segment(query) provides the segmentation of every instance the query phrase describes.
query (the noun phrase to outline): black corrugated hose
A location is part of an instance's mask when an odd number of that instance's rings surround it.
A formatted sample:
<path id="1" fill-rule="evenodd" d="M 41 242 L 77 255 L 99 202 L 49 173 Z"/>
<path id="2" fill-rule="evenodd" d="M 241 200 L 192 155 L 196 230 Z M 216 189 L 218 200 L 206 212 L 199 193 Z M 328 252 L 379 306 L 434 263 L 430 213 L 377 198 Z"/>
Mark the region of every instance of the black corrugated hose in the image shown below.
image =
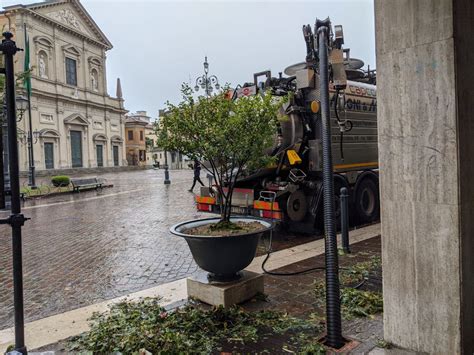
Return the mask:
<path id="1" fill-rule="evenodd" d="M 323 174 L 324 219 L 325 233 L 326 292 L 326 309 L 327 331 L 326 344 L 334 348 L 338 348 L 343 345 L 341 321 L 340 300 L 340 289 L 338 273 L 338 256 L 335 219 L 333 169 L 331 149 L 331 133 L 329 91 L 328 58 L 328 50 L 327 46 L 328 38 L 328 27 L 323 25 L 318 28 L 318 46 L 319 64 L 322 125 Z"/>

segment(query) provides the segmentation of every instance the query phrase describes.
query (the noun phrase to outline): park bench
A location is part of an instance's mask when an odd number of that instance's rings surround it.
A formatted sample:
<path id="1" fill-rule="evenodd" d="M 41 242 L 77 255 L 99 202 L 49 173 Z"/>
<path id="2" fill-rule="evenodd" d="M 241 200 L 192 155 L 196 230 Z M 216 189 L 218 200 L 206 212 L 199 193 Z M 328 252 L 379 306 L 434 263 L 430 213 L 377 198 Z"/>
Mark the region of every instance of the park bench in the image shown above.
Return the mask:
<path id="1" fill-rule="evenodd" d="M 71 179 L 71 182 L 73 189 L 74 192 L 79 192 L 81 188 L 82 189 L 91 189 L 95 188 L 95 189 L 104 187 L 103 186 L 103 182 L 101 181 L 97 178 L 81 178 L 77 179 Z"/>

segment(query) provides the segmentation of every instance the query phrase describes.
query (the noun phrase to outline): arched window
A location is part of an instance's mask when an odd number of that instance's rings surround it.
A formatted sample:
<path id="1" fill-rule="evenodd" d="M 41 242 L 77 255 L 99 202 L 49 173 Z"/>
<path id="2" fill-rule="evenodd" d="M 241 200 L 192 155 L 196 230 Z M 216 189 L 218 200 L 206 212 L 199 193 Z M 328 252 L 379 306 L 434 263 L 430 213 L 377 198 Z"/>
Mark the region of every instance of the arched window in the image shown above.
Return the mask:
<path id="1" fill-rule="evenodd" d="M 38 73 L 41 78 L 48 78 L 48 56 L 46 52 L 42 50 L 38 52 Z"/>

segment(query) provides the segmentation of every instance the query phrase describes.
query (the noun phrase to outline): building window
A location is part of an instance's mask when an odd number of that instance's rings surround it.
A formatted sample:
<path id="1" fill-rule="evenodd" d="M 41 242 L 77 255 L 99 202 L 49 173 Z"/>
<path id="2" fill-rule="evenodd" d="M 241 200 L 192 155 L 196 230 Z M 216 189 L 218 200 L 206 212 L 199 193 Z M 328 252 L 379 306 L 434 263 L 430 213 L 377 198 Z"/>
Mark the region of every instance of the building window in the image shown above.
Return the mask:
<path id="1" fill-rule="evenodd" d="M 54 169 L 54 144 L 52 143 L 44 143 L 45 166 L 46 169 Z"/>
<path id="2" fill-rule="evenodd" d="M 99 167 L 103 167 L 103 145 L 96 145 L 97 162 L 97 166 Z"/>
<path id="3" fill-rule="evenodd" d="M 128 132 L 128 140 L 133 140 L 133 132 L 134 131 L 130 130 Z"/>
<path id="4" fill-rule="evenodd" d="M 69 58 L 66 57 L 66 83 L 70 85 L 77 86 L 77 75 L 76 60 Z"/>
<path id="5" fill-rule="evenodd" d="M 140 131 L 140 141 L 143 141 L 144 139 L 144 132 L 142 131 Z"/>

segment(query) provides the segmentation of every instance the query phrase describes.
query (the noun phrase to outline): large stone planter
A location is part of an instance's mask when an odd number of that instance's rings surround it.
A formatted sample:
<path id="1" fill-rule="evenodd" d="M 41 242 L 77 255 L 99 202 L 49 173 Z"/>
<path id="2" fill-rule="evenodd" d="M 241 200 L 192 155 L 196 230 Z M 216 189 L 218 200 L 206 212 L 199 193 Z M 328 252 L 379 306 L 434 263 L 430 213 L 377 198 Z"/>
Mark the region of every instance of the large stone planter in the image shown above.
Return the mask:
<path id="1" fill-rule="evenodd" d="M 211 280 L 222 282 L 233 281 L 240 278 L 240 271 L 247 267 L 252 261 L 255 256 L 259 238 L 267 231 L 271 230 L 274 226 L 271 222 L 262 219 L 251 217 L 231 217 L 231 222 L 252 222 L 256 221 L 262 224 L 265 228 L 257 232 L 242 234 L 231 236 L 199 236 L 186 234 L 186 230 L 203 225 L 218 222 L 220 218 L 209 218 L 184 222 L 174 225 L 170 230 L 172 234 L 182 237 L 186 240 L 188 244 L 194 259 L 198 266 L 209 273 L 208 277 Z"/>

